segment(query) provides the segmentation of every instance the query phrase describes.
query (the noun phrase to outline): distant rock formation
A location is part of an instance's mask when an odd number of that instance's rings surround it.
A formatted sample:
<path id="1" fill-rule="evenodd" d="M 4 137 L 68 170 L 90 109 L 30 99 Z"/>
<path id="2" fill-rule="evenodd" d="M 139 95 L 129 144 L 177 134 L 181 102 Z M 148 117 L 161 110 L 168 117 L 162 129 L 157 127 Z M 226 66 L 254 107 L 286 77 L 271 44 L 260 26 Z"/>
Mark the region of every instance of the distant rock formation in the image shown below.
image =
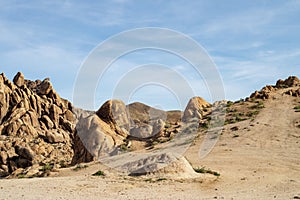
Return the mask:
<path id="1" fill-rule="evenodd" d="M 299 81 L 298 77 L 294 76 L 290 76 L 285 80 L 281 80 L 281 79 L 277 81 L 276 86 L 278 88 L 287 87 L 291 87 L 300 86 L 300 79 Z"/>
<path id="2" fill-rule="evenodd" d="M 192 98 L 191 98 L 187 105 L 183 114 L 182 121 L 186 122 L 194 120 L 198 120 L 202 119 L 203 109 L 212 106 L 202 98 L 200 97 L 194 97 Z"/>
<path id="3" fill-rule="evenodd" d="M 295 76 L 291 76 L 284 80 L 281 80 L 281 79 L 277 81 L 275 86 L 268 85 L 264 87 L 259 91 L 256 91 L 250 95 L 250 99 L 249 98 L 246 100 L 254 99 L 264 99 L 262 100 L 268 99 L 270 98 L 270 94 L 274 91 L 279 89 L 286 88 L 295 87 L 300 86 L 300 80 Z M 298 93 L 298 90 L 290 90 L 292 91 L 285 93 L 295 96 L 299 96 L 300 94 L 300 90 Z"/>

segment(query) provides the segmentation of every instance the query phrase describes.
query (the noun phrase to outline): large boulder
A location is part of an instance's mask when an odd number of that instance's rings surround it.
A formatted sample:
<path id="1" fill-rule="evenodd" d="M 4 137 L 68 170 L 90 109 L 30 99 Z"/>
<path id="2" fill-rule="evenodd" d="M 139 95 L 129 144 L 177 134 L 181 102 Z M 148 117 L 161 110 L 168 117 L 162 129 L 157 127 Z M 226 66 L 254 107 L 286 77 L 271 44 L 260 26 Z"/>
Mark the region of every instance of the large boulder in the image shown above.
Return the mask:
<path id="1" fill-rule="evenodd" d="M 111 129 L 110 125 L 105 122 L 99 118 L 96 114 L 92 114 L 85 117 L 80 118 L 76 126 L 77 133 L 76 134 L 76 138 L 74 144 L 75 148 L 74 157 L 72 163 L 85 162 L 94 160 L 98 160 L 102 157 L 116 154 L 120 145 L 123 144 L 124 137 L 118 134 L 113 130 Z"/>
<path id="2" fill-rule="evenodd" d="M 133 127 L 130 131 L 130 135 L 138 138 L 148 138 L 153 136 L 152 134 L 153 130 L 153 127 L 151 125 L 147 124 L 140 124 L 139 126 Z"/>
<path id="3" fill-rule="evenodd" d="M 118 134 L 124 137 L 127 137 L 129 133 L 130 129 L 130 124 L 125 104 L 120 100 L 109 100 L 104 103 L 96 113 L 103 121 L 110 125 L 111 129 L 115 131 Z"/>
<path id="4" fill-rule="evenodd" d="M 200 97 L 194 97 L 190 99 L 185 109 L 183 114 L 182 121 L 187 122 L 194 120 L 198 120 L 202 119 L 203 109 L 208 108 L 206 107 L 212 106 L 202 98 Z"/>
<path id="5" fill-rule="evenodd" d="M 48 95 L 53 89 L 53 87 L 49 79 L 47 78 L 45 79 L 41 82 L 41 83 L 36 86 L 36 90 L 37 94 L 42 95 Z"/>
<path id="6" fill-rule="evenodd" d="M 192 167 L 187 160 L 183 157 L 176 157 L 173 153 L 158 153 L 151 155 L 146 155 L 139 157 L 135 158 L 135 160 L 130 160 L 116 168 L 132 176 L 148 175 L 152 175 L 160 177 L 162 176 L 167 177 L 171 177 L 172 179 L 181 178 L 195 178 L 199 175 L 194 171 Z"/>
<path id="7" fill-rule="evenodd" d="M 23 86 L 25 82 L 23 73 L 19 72 L 18 72 L 15 76 L 13 80 L 13 83 L 17 86 L 19 87 Z"/>

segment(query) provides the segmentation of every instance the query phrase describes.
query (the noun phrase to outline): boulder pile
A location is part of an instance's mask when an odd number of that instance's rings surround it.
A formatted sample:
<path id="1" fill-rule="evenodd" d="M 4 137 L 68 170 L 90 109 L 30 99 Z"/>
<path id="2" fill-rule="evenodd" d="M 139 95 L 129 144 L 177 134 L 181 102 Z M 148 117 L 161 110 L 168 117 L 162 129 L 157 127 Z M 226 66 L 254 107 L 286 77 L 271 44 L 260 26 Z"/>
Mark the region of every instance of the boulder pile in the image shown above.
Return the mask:
<path id="1" fill-rule="evenodd" d="M 12 82 L 7 79 L 4 74 L 0 74 L 0 177 L 12 174 L 16 176 L 23 173 L 35 175 L 40 175 L 43 173 L 42 166 L 46 166 L 57 167 L 66 166 L 70 164 L 74 155 L 73 150 L 73 144 L 72 139 L 75 133 L 74 116 L 71 103 L 59 96 L 54 89 L 49 79 L 33 81 L 25 80 L 23 74 L 19 72 L 14 78 Z"/>

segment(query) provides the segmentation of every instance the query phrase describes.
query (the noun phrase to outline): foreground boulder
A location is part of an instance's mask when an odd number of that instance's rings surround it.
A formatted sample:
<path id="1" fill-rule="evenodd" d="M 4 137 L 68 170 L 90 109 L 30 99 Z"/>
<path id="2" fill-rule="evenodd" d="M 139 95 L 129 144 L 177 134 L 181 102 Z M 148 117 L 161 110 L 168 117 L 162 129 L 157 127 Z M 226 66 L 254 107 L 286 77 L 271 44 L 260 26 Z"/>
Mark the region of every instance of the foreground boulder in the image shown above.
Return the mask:
<path id="1" fill-rule="evenodd" d="M 124 137 L 121 136 L 111 129 L 110 125 L 106 123 L 102 120 L 95 114 L 89 115 L 84 115 L 80 117 L 76 126 L 76 134 L 74 142 L 74 146 L 77 146 L 74 150 L 74 155 L 73 159 L 72 164 L 83 162 L 89 162 L 94 160 L 98 160 L 102 157 L 114 155 L 118 153 L 118 147 L 123 144 Z"/>
<path id="2" fill-rule="evenodd" d="M 194 170 L 187 160 L 183 157 L 179 156 L 179 157 L 170 152 L 166 152 L 162 153 L 157 153 L 141 155 L 140 157 L 138 156 L 133 160 L 129 160 L 126 162 L 119 165 L 115 164 L 115 163 L 110 165 L 115 165 L 117 169 L 126 173 L 131 176 L 150 175 L 168 177 L 172 177 L 173 179 L 180 178 L 194 178 L 198 176 L 198 175 Z"/>

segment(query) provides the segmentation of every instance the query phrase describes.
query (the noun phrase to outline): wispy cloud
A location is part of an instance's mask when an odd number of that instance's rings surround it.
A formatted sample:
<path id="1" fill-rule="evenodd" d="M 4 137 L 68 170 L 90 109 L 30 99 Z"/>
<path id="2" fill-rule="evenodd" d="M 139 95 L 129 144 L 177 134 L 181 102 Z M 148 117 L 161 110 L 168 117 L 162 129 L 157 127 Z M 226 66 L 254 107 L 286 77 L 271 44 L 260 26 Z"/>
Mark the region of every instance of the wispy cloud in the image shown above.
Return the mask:
<path id="1" fill-rule="evenodd" d="M 300 53 L 299 44 L 300 25 L 297 20 L 300 16 L 299 1 L 295 0 L 288 0 L 283 2 L 257 1 L 251 1 L 243 2 L 232 0 L 224 2 L 206 1 L 192 1 L 188 3 L 182 0 L 170 1 L 142 1 L 124 0 L 102 1 L 78 1 L 64 0 L 42 1 L 34 0 L 23 2 L 14 0 L 10 1 L 0 0 L 0 36 L 1 69 L 11 76 L 21 69 L 28 78 L 42 78 L 50 75 L 58 91 L 66 94 L 69 99 L 72 94 L 74 80 L 79 69 L 80 64 L 93 48 L 108 37 L 127 29 L 151 26 L 175 29 L 189 35 L 198 42 L 205 47 L 217 65 L 222 77 L 228 98 L 233 99 L 247 95 L 255 89 L 258 89 L 266 83 L 272 83 L 278 78 L 283 78 L 291 74 L 299 75 L 299 57 Z M 166 56 L 166 52 L 154 53 L 150 51 L 136 52 L 126 56 L 114 65 L 109 71 L 108 82 L 118 81 L 119 76 L 127 73 L 130 66 L 136 66 L 149 63 L 155 63 L 164 64 L 181 74 L 191 83 L 196 94 L 209 98 L 204 77 L 197 76 L 193 68 L 180 57 Z M 184 54 L 196 59 L 201 56 L 184 44 L 171 40 L 166 36 L 165 41 L 170 41 L 175 46 L 181 46 L 184 50 Z M 97 100 L 105 94 L 110 94 L 111 87 L 103 87 Z M 147 91 L 140 93 L 149 96 L 155 93 L 155 88 L 148 87 Z M 130 44 L 146 35 L 139 34 L 127 41 Z M 117 43 L 105 49 L 124 48 Z M 156 35 L 148 34 L 149 40 L 155 40 Z"/>

